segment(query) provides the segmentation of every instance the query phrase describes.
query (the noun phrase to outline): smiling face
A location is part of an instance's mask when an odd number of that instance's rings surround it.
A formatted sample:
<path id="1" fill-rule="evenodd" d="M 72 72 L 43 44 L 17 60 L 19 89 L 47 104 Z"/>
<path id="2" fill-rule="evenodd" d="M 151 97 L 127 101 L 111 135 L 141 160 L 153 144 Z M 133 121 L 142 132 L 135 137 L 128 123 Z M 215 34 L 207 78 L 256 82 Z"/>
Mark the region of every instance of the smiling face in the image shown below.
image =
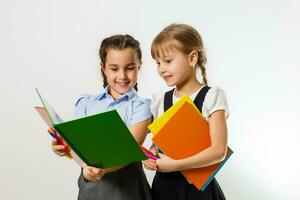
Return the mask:
<path id="1" fill-rule="evenodd" d="M 109 94 L 115 99 L 116 99 L 123 95 L 132 89 L 135 85 L 137 81 L 137 75 L 141 65 L 141 61 L 139 60 L 135 49 L 131 48 L 126 48 L 121 50 L 119 49 L 109 49 L 106 56 L 106 62 L 102 65 L 102 69 L 107 79 L 108 84 L 110 87 Z"/>
<path id="2" fill-rule="evenodd" d="M 190 78 L 192 73 L 194 73 L 194 68 L 193 63 L 190 62 L 190 56 L 185 54 L 181 51 L 180 51 L 175 48 L 168 48 L 161 53 L 159 57 L 155 59 L 157 64 L 157 70 L 158 74 L 162 77 L 168 86 L 177 86 L 184 83 L 186 81 Z"/>

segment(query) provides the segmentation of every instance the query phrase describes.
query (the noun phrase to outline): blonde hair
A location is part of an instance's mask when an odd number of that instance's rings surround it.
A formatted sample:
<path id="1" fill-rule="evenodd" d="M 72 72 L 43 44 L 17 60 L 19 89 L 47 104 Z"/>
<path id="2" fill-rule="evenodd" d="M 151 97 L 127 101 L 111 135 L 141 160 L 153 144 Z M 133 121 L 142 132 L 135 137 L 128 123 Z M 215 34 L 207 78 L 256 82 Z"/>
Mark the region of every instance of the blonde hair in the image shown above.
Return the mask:
<path id="1" fill-rule="evenodd" d="M 185 24 L 171 24 L 162 30 L 154 39 L 151 46 L 151 54 L 153 59 L 156 59 L 161 56 L 164 55 L 166 50 L 170 49 L 175 48 L 181 51 L 187 55 L 193 51 L 197 52 L 198 54 L 197 66 L 200 68 L 203 79 L 203 83 L 207 85 L 206 70 L 205 65 L 207 61 L 206 55 L 201 36 L 193 27 Z"/>

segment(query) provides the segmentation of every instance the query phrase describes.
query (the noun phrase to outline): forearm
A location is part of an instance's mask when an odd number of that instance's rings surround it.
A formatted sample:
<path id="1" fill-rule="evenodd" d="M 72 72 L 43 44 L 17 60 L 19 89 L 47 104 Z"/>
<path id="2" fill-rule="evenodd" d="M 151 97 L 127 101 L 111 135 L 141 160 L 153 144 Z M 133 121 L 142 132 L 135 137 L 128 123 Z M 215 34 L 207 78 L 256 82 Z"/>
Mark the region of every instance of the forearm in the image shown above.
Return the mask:
<path id="1" fill-rule="evenodd" d="M 225 159 L 226 155 L 227 148 L 216 148 L 210 147 L 202 151 L 195 155 L 184 159 L 176 160 L 176 167 L 178 170 L 178 171 L 190 169 L 205 167 L 222 161 Z"/>

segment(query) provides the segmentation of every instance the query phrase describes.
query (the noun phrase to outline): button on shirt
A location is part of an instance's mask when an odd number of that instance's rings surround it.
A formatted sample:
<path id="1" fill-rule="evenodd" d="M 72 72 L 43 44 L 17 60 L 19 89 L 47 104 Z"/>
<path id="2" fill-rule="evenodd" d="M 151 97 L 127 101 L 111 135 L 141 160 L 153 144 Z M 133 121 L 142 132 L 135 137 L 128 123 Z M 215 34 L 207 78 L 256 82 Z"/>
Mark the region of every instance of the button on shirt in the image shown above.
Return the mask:
<path id="1" fill-rule="evenodd" d="M 144 121 L 148 119 L 152 116 L 150 109 L 150 100 L 148 99 L 142 98 L 138 96 L 137 92 L 133 89 L 123 95 L 117 99 L 113 99 L 111 95 L 108 92 L 110 87 L 106 87 L 100 94 L 95 96 L 91 95 L 81 95 L 76 102 L 75 107 L 75 116 L 76 118 L 87 116 L 104 112 L 109 111 L 115 109 L 128 127 L 134 124 Z"/>

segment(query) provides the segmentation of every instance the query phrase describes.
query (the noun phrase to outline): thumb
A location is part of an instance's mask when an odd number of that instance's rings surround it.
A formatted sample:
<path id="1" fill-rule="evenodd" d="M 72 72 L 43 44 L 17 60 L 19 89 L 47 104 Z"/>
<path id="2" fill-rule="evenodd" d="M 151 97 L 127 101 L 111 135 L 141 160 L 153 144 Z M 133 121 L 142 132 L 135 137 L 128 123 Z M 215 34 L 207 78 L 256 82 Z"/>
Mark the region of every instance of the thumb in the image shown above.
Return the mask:
<path id="1" fill-rule="evenodd" d="M 55 139 L 53 139 L 51 143 L 53 145 L 57 145 L 57 140 Z"/>
<path id="2" fill-rule="evenodd" d="M 97 168 L 90 166 L 88 166 L 88 170 L 92 172 L 93 173 L 99 173 L 100 169 L 101 168 Z"/>

